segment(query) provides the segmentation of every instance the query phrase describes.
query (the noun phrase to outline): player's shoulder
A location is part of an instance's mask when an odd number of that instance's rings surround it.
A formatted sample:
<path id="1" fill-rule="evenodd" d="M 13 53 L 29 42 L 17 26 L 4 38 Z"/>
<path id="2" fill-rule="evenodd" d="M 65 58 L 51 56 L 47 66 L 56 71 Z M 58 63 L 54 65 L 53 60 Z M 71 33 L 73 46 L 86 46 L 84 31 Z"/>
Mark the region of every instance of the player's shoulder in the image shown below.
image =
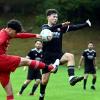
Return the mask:
<path id="1" fill-rule="evenodd" d="M 37 51 L 35 50 L 37 49 L 33 48 L 29 51 L 32 52 Z"/>
<path id="2" fill-rule="evenodd" d="M 36 53 L 42 53 L 43 52 L 42 49 L 38 50 L 35 48 L 31 49 L 31 52 L 36 52 L 34 53 L 38 52 Z"/>
<path id="3" fill-rule="evenodd" d="M 49 24 L 43 24 L 42 26 L 42 30 L 44 29 L 48 29 L 51 28 L 47 25 Z"/>
<path id="4" fill-rule="evenodd" d="M 96 52 L 93 48 L 92 52 L 96 53 Z"/>
<path id="5" fill-rule="evenodd" d="M 89 49 L 85 49 L 84 52 L 96 52 L 94 49 L 91 51 Z"/>
<path id="6" fill-rule="evenodd" d="M 90 50 L 86 49 L 85 48 L 84 52 L 88 52 Z"/>

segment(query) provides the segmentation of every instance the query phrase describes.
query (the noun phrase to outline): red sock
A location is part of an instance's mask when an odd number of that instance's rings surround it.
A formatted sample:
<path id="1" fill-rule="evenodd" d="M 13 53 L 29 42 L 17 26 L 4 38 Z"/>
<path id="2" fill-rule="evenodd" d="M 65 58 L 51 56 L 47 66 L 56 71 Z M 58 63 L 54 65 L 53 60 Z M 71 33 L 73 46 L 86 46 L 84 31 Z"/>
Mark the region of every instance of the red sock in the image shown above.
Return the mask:
<path id="1" fill-rule="evenodd" d="M 34 60 L 32 60 L 30 66 L 32 68 L 44 69 L 46 66 L 46 64 L 42 62 Z"/>
<path id="2" fill-rule="evenodd" d="M 52 65 L 49 65 L 48 68 L 49 72 L 50 71 L 54 68 Z"/>
<path id="3" fill-rule="evenodd" d="M 44 63 L 39 61 L 33 60 L 32 59 L 30 66 L 31 68 L 35 68 L 42 69 L 47 68 L 50 72 L 54 67 L 51 65 L 47 65 Z"/>
<path id="4" fill-rule="evenodd" d="M 8 96 L 7 95 L 7 100 L 14 100 L 14 96 L 12 95 Z"/>

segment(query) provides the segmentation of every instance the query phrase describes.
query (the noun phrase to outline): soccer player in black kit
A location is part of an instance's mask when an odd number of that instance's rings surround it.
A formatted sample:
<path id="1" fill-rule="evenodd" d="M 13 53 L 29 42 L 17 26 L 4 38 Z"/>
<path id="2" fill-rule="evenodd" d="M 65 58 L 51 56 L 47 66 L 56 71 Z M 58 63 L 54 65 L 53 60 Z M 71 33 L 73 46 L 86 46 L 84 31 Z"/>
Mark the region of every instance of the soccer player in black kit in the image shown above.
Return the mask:
<path id="1" fill-rule="evenodd" d="M 18 95 L 22 95 L 22 94 L 25 89 L 34 78 L 35 80 L 35 82 L 33 86 L 32 90 L 29 95 L 34 95 L 34 93 L 36 90 L 41 81 L 41 74 L 40 69 L 36 69 L 28 68 L 27 80 L 26 80 L 22 86 L 20 91 L 19 91 Z M 31 49 L 31 50 L 26 57 L 30 59 L 41 61 L 43 56 L 42 51 L 42 41 L 38 40 L 36 40 L 35 43 L 35 48 Z M 26 68 L 27 67 L 24 67 L 24 71 Z"/>
<path id="2" fill-rule="evenodd" d="M 92 74 L 93 77 L 91 89 L 95 90 L 96 76 L 96 68 L 95 70 L 96 62 L 96 52 L 93 48 L 93 44 L 91 41 L 88 45 L 88 49 L 84 50 L 80 59 L 79 65 L 79 69 L 81 65 L 83 60 L 84 60 L 84 80 L 83 89 L 86 90 L 86 86 L 88 75 L 88 74 Z"/>
<path id="3" fill-rule="evenodd" d="M 43 42 L 43 60 L 46 64 L 50 64 L 54 62 L 55 59 L 60 59 L 60 64 L 64 64 L 66 63 L 68 67 L 68 69 L 69 81 L 70 85 L 74 86 L 76 83 L 84 79 L 82 78 L 84 77 L 75 77 L 74 72 L 74 68 L 75 64 L 74 55 L 70 53 L 63 53 L 62 50 L 62 42 L 63 34 L 69 31 L 77 30 L 82 28 L 91 26 L 91 24 L 89 20 L 88 19 L 85 23 L 81 24 L 74 25 L 70 25 L 70 22 L 65 22 L 60 24 L 56 24 L 58 20 L 58 11 L 54 9 L 48 9 L 46 12 L 46 14 L 48 22 L 47 24 L 42 25 L 42 30 L 44 29 L 48 29 L 52 31 L 53 33 L 53 39 L 51 41 L 47 42 Z M 40 85 L 40 95 L 39 100 L 44 100 L 45 92 L 48 81 L 49 81 L 50 73 L 48 70 L 44 69 L 42 72 L 42 81 Z"/>

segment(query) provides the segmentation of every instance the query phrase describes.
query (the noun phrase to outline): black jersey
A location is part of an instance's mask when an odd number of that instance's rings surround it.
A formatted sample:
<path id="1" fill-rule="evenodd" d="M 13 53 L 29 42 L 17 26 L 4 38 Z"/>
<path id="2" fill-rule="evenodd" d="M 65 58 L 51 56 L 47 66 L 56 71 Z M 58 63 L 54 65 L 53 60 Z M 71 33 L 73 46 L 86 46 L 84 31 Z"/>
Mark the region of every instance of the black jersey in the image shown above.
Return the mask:
<path id="1" fill-rule="evenodd" d="M 36 60 L 41 61 L 43 56 L 42 54 L 42 50 L 37 50 L 35 47 L 34 49 L 30 49 L 32 50 L 28 53 L 28 57 L 33 60 Z"/>
<path id="2" fill-rule="evenodd" d="M 77 30 L 88 26 L 88 24 L 86 23 L 82 23 L 84 24 L 69 25 L 65 27 L 62 26 L 62 24 L 55 25 L 51 27 L 49 26 L 47 25 L 49 24 L 46 24 L 42 25 L 42 31 L 44 29 L 48 29 L 52 31 L 53 33 L 53 39 L 52 40 L 48 42 L 44 42 L 43 45 L 43 52 L 59 53 L 62 53 L 62 41 L 63 33 L 65 33 L 71 31 Z"/>
<path id="3" fill-rule="evenodd" d="M 86 67 L 89 66 L 91 67 L 94 66 L 94 63 L 93 63 L 96 56 L 96 51 L 95 50 L 91 50 L 88 49 L 84 50 L 84 51 L 82 55 L 84 58 L 84 63 Z"/>
<path id="4" fill-rule="evenodd" d="M 27 55 L 29 59 L 41 61 L 43 56 L 42 54 L 42 50 L 41 49 L 39 50 L 35 48 L 34 49 L 30 49 L 32 50 L 27 54 L 29 55 Z M 28 67 L 28 70 L 27 79 L 31 80 L 36 79 L 41 79 L 41 74 L 40 69 L 34 69 L 30 67 Z"/>
<path id="5" fill-rule="evenodd" d="M 53 28 L 49 26 L 46 24 L 45 23 L 42 27 L 42 31 L 44 29 L 50 29 L 53 33 L 53 39 L 52 40 L 47 42 L 43 42 L 43 52 L 47 52 L 56 53 L 61 53 L 62 51 L 62 38 L 64 31 L 65 33 L 67 29 L 67 27 L 65 31 L 62 30 L 61 26 L 57 28 L 55 27 Z"/>

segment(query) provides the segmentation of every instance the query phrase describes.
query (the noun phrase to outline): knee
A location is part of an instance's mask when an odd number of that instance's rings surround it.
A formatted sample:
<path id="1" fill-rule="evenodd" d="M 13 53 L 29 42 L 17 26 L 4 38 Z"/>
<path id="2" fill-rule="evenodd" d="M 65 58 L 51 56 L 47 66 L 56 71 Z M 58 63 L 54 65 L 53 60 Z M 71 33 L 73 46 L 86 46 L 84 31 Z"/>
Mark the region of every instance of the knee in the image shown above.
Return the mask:
<path id="1" fill-rule="evenodd" d="M 66 53 L 66 59 L 69 60 L 73 60 L 74 58 L 74 54 L 68 53 Z"/>
<path id="2" fill-rule="evenodd" d="M 41 81 L 43 82 L 41 83 L 46 85 L 48 83 L 48 79 L 44 79 Z"/>
<path id="3" fill-rule="evenodd" d="M 39 79 L 37 79 L 36 82 L 37 85 L 40 84 L 41 80 Z"/>
<path id="4" fill-rule="evenodd" d="M 88 75 L 84 75 L 84 79 L 87 79 L 88 77 Z"/>
<path id="5" fill-rule="evenodd" d="M 96 75 L 94 75 L 93 78 L 96 79 Z"/>
<path id="6" fill-rule="evenodd" d="M 27 80 L 23 83 L 25 84 L 29 84 L 31 81 L 32 80 Z"/>
<path id="7" fill-rule="evenodd" d="M 74 58 L 74 54 L 69 53 L 68 56 L 68 57 L 73 58 Z"/>
<path id="8" fill-rule="evenodd" d="M 20 66 L 21 64 L 22 66 L 25 65 L 29 65 L 30 64 L 30 60 L 26 58 L 21 58 Z"/>

